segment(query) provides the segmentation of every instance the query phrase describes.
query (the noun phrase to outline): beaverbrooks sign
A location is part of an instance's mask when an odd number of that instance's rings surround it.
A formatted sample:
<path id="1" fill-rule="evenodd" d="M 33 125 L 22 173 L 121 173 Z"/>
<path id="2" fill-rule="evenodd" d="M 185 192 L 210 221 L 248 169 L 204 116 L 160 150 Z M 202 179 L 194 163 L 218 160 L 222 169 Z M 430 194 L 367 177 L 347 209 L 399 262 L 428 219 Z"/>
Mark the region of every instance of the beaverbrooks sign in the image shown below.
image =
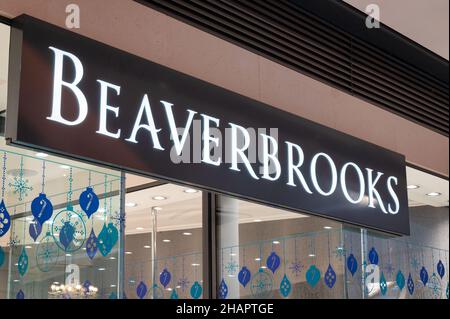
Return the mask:
<path id="1" fill-rule="evenodd" d="M 400 155 L 202 81 L 75 34 L 25 16 L 20 18 L 20 26 L 12 32 L 10 79 L 6 135 L 10 143 L 36 148 L 151 176 L 237 196 L 280 207 L 309 213 L 398 234 L 409 234 L 409 226 L 404 157 Z"/>

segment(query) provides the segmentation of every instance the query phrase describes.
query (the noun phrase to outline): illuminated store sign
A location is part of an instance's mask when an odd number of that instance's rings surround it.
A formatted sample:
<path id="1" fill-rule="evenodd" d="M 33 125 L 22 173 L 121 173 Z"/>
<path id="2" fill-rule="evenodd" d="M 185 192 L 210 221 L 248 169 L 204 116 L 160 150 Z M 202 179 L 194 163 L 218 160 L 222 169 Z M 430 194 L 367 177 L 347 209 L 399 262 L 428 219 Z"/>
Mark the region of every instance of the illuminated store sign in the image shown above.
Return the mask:
<path id="1" fill-rule="evenodd" d="M 13 28 L 7 122 L 7 137 L 11 143 L 36 148 L 103 164 L 155 177 L 188 184 L 285 208 L 305 212 L 399 234 L 409 234 L 409 226 L 404 157 L 400 155 L 245 97 L 78 35 L 25 16 L 21 18 L 20 30 Z"/>

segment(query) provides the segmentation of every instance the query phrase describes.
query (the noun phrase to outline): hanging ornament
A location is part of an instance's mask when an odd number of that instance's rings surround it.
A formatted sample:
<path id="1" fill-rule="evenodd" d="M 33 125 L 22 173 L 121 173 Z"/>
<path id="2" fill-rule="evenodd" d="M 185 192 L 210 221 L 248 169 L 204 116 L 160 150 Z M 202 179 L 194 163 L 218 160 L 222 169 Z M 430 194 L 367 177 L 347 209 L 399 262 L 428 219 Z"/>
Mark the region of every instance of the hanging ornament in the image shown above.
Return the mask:
<path id="1" fill-rule="evenodd" d="M 86 253 L 90 260 L 92 260 L 95 256 L 97 252 L 98 248 L 97 238 L 94 232 L 94 230 L 92 227 L 89 237 L 86 242 Z"/>
<path id="2" fill-rule="evenodd" d="M 189 280 L 185 275 L 185 257 L 183 257 L 182 260 L 182 275 L 180 279 L 178 280 L 177 284 L 181 289 L 183 293 L 187 290 L 190 285 L 190 281 Z"/>
<path id="3" fill-rule="evenodd" d="M 4 152 L 3 156 L 3 160 L 2 181 L 2 197 L 0 205 L 0 237 L 4 236 L 8 231 L 10 229 L 11 219 L 4 202 L 5 191 L 6 171 L 6 152 Z"/>
<path id="4" fill-rule="evenodd" d="M 35 242 L 37 238 L 38 238 L 42 231 L 42 224 L 37 221 L 38 220 L 33 220 L 29 225 L 29 235 Z"/>
<path id="5" fill-rule="evenodd" d="M 369 253 L 369 260 L 371 264 L 378 265 L 379 259 L 378 253 L 377 252 L 375 248 L 373 247 L 372 247 Z"/>
<path id="6" fill-rule="evenodd" d="M 222 279 L 220 285 L 219 284 L 218 295 L 219 299 L 226 299 L 226 298 L 228 294 L 228 287 L 225 282 L 224 279 Z"/>
<path id="7" fill-rule="evenodd" d="M 441 281 L 438 276 L 434 273 L 433 273 L 430 278 L 427 286 L 431 293 L 432 298 L 435 299 L 440 299 L 442 294 L 442 288 Z"/>
<path id="8" fill-rule="evenodd" d="M 173 289 L 171 295 L 170 294 L 170 299 L 179 299 L 179 297 L 176 291 L 176 289 Z"/>
<path id="9" fill-rule="evenodd" d="M 441 279 L 443 279 L 443 278 L 445 274 L 445 267 L 441 260 L 439 260 L 437 264 L 437 272 Z"/>
<path id="10" fill-rule="evenodd" d="M 405 278 L 402 272 L 401 271 L 400 269 L 397 273 L 396 278 L 396 282 L 400 290 L 402 290 L 404 288 L 405 284 Z"/>
<path id="11" fill-rule="evenodd" d="M 449 282 L 447 283 L 446 292 L 446 298 L 449 299 Z"/>
<path id="12" fill-rule="evenodd" d="M 386 293 L 388 288 L 386 280 L 383 272 L 381 272 L 380 279 L 379 283 L 380 287 L 381 294 L 384 296 Z"/>
<path id="13" fill-rule="evenodd" d="M 18 268 L 19 274 L 22 276 L 24 276 L 28 269 L 28 256 L 26 252 L 25 248 L 22 248 L 22 251 L 19 257 L 17 266 Z"/>
<path id="14" fill-rule="evenodd" d="M 161 273 L 159 278 L 161 285 L 165 288 L 167 287 L 171 280 L 171 273 L 166 269 L 168 268 L 164 268 L 164 269 Z"/>
<path id="15" fill-rule="evenodd" d="M 294 241 L 294 260 L 291 264 L 289 268 L 290 269 L 292 274 L 296 277 L 298 277 L 301 273 L 304 268 L 304 266 L 302 262 L 297 259 L 297 238 L 295 238 Z"/>
<path id="16" fill-rule="evenodd" d="M 427 270 L 426 270 L 425 266 L 423 266 L 420 271 L 420 279 L 422 282 L 424 286 L 426 286 L 428 282 L 429 277 L 428 274 Z"/>
<path id="17" fill-rule="evenodd" d="M 73 227 L 69 221 L 66 221 L 60 230 L 59 236 L 59 240 L 60 242 L 63 246 L 66 252 L 68 248 L 71 244 L 74 239 L 75 232 L 75 228 Z"/>
<path id="18" fill-rule="evenodd" d="M 190 294 L 193 299 L 199 299 L 202 294 L 202 287 L 199 283 L 198 281 L 195 281 L 190 290 Z"/>
<path id="19" fill-rule="evenodd" d="M 273 278 L 271 274 L 263 269 L 264 268 L 260 268 L 258 272 L 253 275 L 250 286 L 252 295 L 257 298 L 260 299 L 264 299 L 269 297 L 272 291 L 273 285 Z"/>
<path id="20" fill-rule="evenodd" d="M 330 263 L 329 265 L 326 272 L 325 271 L 324 278 L 325 284 L 331 289 L 334 285 L 336 281 L 336 274 L 334 270 L 331 265 Z"/>
<path id="21" fill-rule="evenodd" d="M 106 225 L 107 224 L 104 224 L 99 234 L 97 239 L 98 241 L 98 248 L 103 257 L 107 256 L 111 250 L 113 248 L 109 246 L 110 241 L 108 239 L 108 229 Z"/>
<path id="22" fill-rule="evenodd" d="M 251 273 L 249 269 L 245 266 L 243 266 L 240 271 L 238 275 L 238 280 L 241 285 L 245 288 L 249 281 L 250 281 L 251 277 Z"/>
<path id="23" fill-rule="evenodd" d="M 347 267 L 353 277 L 356 272 L 358 267 L 358 263 L 354 255 L 351 253 L 347 259 Z"/>
<path id="24" fill-rule="evenodd" d="M 91 282 L 89 280 L 85 280 L 82 285 L 82 289 L 85 295 L 88 293 L 89 293 L 90 289 L 88 288 L 92 286 Z"/>
<path id="25" fill-rule="evenodd" d="M 280 288 L 280 292 L 283 297 L 288 297 L 292 289 L 292 286 L 286 274 L 284 274 L 282 281 L 281 279 Z"/>
<path id="26" fill-rule="evenodd" d="M 47 230 L 46 234 L 37 246 L 36 251 L 36 264 L 39 270 L 43 272 L 47 272 L 51 270 L 57 262 L 59 255 L 59 250 L 58 246 L 55 242 L 54 238 L 48 230 Z"/>
<path id="27" fill-rule="evenodd" d="M 88 186 L 85 191 L 84 191 L 80 194 L 79 201 L 80 206 L 82 209 L 86 214 L 88 218 L 98 210 L 99 206 L 99 199 L 98 197 L 91 186 Z"/>
<path id="28" fill-rule="evenodd" d="M 42 172 L 41 193 L 31 202 L 31 211 L 35 219 L 42 225 L 46 221 L 50 219 L 53 213 L 53 206 L 50 200 L 46 197 L 45 190 L 45 171 L 46 167 L 45 165 L 45 161 L 43 161 L 42 168 Z"/>
<path id="29" fill-rule="evenodd" d="M 117 296 L 118 295 L 114 292 L 111 292 L 111 293 L 108 298 L 109 299 L 118 299 Z"/>
<path id="30" fill-rule="evenodd" d="M 25 295 L 23 291 L 20 289 L 18 293 L 16 295 L 16 299 L 25 299 Z"/>
<path id="31" fill-rule="evenodd" d="M 306 274 L 306 280 L 309 285 L 313 288 L 314 288 L 319 281 L 321 276 L 320 271 L 315 265 L 311 265 L 307 271 Z"/>
<path id="32" fill-rule="evenodd" d="M 412 277 L 411 273 L 410 272 L 408 278 L 407 283 L 407 287 L 410 294 L 411 295 L 413 295 L 415 287 L 413 278 Z"/>
<path id="33" fill-rule="evenodd" d="M 147 287 L 146 285 L 142 280 L 138 285 L 136 289 L 136 293 L 139 298 L 142 299 L 144 298 L 147 293 Z"/>
<path id="34" fill-rule="evenodd" d="M 119 234 L 117 229 L 111 221 L 110 223 L 108 223 L 107 229 L 108 237 L 107 235 L 108 244 L 111 248 L 112 249 L 114 247 L 118 240 Z"/>
<path id="35" fill-rule="evenodd" d="M 29 186 L 29 181 L 23 177 L 23 157 L 21 157 L 20 163 L 20 167 L 18 176 L 15 176 L 12 183 L 11 182 L 7 185 L 13 189 L 13 193 L 18 195 L 19 202 L 20 201 L 22 201 L 24 197 L 28 196 L 28 193 L 33 190 L 33 187 Z"/>
<path id="36" fill-rule="evenodd" d="M 3 249 L 0 245 L 0 269 L 4 263 L 5 258 L 5 254 Z"/>
<path id="37" fill-rule="evenodd" d="M 266 261 L 266 264 L 267 268 L 271 270 L 273 275 L 280 265 L 280 257 L 275 253 L 277 252 L 273 251 L 272 252 L 268 257 Z"/>

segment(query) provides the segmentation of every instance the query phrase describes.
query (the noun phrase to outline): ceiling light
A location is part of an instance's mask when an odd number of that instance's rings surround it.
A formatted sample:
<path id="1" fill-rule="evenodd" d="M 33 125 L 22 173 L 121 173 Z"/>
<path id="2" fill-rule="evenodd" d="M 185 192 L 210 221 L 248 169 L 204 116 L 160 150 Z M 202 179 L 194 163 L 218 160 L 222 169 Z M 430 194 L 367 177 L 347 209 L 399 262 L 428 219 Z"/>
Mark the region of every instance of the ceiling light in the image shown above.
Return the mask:
<path id="1" fill-rule="evenodd" d="M 112 256 L 108 258 L 111 260 L 115 260 L 117 258 L 113 256 Z"/>
<path id="2" fill-rule="evenodd" d="M 136 203 L 132 202 L 128 202 L 124 205 L 127 207 L 135 207 L 138 205 Z"/>
<path id="3" fill-rule="evenodd" d="M 71 257 L 72 255 L 68 253 L 64 255 L 67 257 Z"/>
<path id="4" fill-rule="evenodd" d="M 12 280 L 15 282 L 19 282 L 19 280 L 17 279 Z"/>
<path id="5" fill-rule="evenodd" d="M 130 251 L 126 251 L 125 254 L 130 255 L 133 253 Z"/>
<path id="6" fill-rule="evenodd" d="M 28 245 L 24 247 L 27 249 L 31 249 L 33 247 Z"/>
<path id="7" fill-rule="evenodd" d="M 253 260 L 257 261 L 261 261 L 261 258 L 258 257 Z"/>
<path id="8" fill-rule="evenodd" d="M 163 239 L 162 241 L 166 243 L 168 243 L 172 241 L 169 239 Z"/>
<path id="9" fill-rule="evenodd" d="M 330 226 L 324 226 L 323 228 L 329 230 L 333 228 Z"/>
<path id="10" fill-rule="evenodd" d="M 266 269 L 268 267 L 264 266 L 259 267 L 262 269 Z"/>
<path id="11" fill-rule="evenodd" d="M 234 253 L 230 253 L 230 256 L 234 257 L 235 256 L 238 254 Z"/>
<path id="12" fill-rule="evenodd" d="M 198 191 L 198 190 L 190 188 L 184 189 L 184 192 L 187 193 L 197 193 Z"/>
<path id="13" fill-rule="evenodd" d="M 117 286 L 115 284 L 111 284 L 110 287 L 113 288 Z"/>
<path id="14" fill-rule="evenodd" d="M 48 157 L 48 154 L 41 152 L 39 152 L 34 155 L 37 157 L 43 158 Z"/>
<path id="15" fill-rule="evenodd" d="M 163 209 L 162 207 L 157 206 L 152 208 L 155 209 L 153 210 L 159 211 Z"/>
<path id="16" fill-rule="evenodd" d="M 168 287 L 170 288 L 166 288 L 166 290 L 171 291 L 172 291 L 172 288 Z"/>
<path id="17" fill-rule="evenodd" d="M 167 197 L 161 196 L 155 196 L 151 198 L 154 200 L 163 200 L 167 199 Z"/>
<path id="18" fill-rule="evenodd" d="M 62 169 L 68 170 L 69 168 L 70 170 L 70 166 L 66 165 L 60 165 L 59 167 Z"/>
<path id="19" fill-rule="evenodd" d="M 144 227 L 136 227 L 136 230 L 144 230 Z"/>
<path id="20" fill-rule="evenodd" d="M 152 247 L 148 245 L 144 245 L 144 248 L 149 249 Z"/>
<path id="21" fill-rule="evenodd" d="M 261 222 L 263 220 L 259 219 L 254 219 L 254 222 Z"/>
<path id="22" fill-rule="evenodd" d="M 102 267 L 97 269 L 100 271 L 104 271 L 106 269 Z"/>
<path id="23" fill-rule="evenodd" d="M 280 241 L 275 240 L 274 242 L 273 240 L 273 244 L 277 245 L 280 244 Z"/>
<path id="24" fill-rule="evenodd" d="M 190 264 L 192 265 L 190 266 L 197 267 L 201 265 L 197 263 L 193 263 L 194 264 Z"/>
<path id="25" fill-rule="evenodd" d="M 190 232 L 183 232 L 183 235 L 187 236 L 191 236 L 193 234 Z"/>
<path id="26" fill-rule="evenodd" d="M 418 185 L 410 184 L 412 185 L 408 185 L 407 188 L 408 189 L 417 189 L 421 187 Z"/>
<path id="27" fill-rule="evenodd" d="M 308 257 L 315 257 L 315 254 L 309 254 Z"/>
<path id="28" fill-rule="evenodd" d="M 431 193 L 427 193 L 426 195 L 432 197 L 440 196 L 442 194 L 438 192 L 429 192 Z"/>

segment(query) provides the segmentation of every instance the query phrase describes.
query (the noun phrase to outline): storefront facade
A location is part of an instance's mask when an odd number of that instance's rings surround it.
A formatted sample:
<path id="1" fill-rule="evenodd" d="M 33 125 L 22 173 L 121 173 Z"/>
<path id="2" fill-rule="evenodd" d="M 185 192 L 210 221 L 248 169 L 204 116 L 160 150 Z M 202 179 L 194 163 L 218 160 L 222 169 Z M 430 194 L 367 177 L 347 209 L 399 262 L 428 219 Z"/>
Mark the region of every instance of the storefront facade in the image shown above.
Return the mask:
<path id="1" fill-rule="evenodd" d="M 406 118 L 361 99 L 356 88 L 354 96 L 196 28 L 139 3 L 117 1 L 102 12 L 103 21 L 94 18 L 95 4 L 79 1 L 84 21 L 79 29 L 67 30 L 59 12 L 38 6 L 1 5 L 11 19 L 3 26 L 5 46 L 9 48 L 5 64 L 7 79 L 6 125 L 2 142 L 3 161 L 2 192 L 4 205 L 0 260 L 2 280 L 0 290 L 3 298 L 302 298 L 448 298 L 448 138 L 439 119 L 430 124 Z M 448 92 L 439 91 L 439 105 L 448 105 Z M 118 14 L 126 11 L 134 22 Z"/>

